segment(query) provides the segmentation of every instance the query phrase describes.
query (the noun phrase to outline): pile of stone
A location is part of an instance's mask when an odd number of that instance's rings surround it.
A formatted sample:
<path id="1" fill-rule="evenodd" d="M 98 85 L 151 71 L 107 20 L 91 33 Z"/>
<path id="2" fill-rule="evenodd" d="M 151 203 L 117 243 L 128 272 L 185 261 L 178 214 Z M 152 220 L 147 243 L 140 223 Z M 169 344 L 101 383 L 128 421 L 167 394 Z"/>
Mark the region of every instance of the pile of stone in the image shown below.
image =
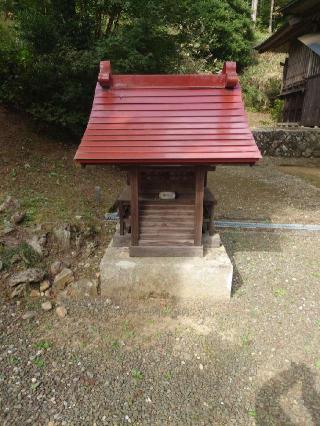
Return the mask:
<path id="1" fill-rule="evenodd" d="M 8 283 L 9 287 L 12 289 L 11 298 L 13 298 L 25 294 L 29 291 L 29 296 L 32 298 L 43 297 L 51 298 L 62 297 L 93 297 L 97 296 L 97 289 L 98 285 L 96 281 L 91 281 L 87 279 L 75 280 L 73 271 L 62 262 L 60 261 L 56 261 L 51 264 L 48 272 L 38 268 L 30 268 L 14 274 L 9 278 Z"/>
<path id="2" fill-rule="evenodd" d="M 30 267 L 11 274 L 3 272 L 2 277 L 8 285 L 9 293 L 11 298 L 26 296 L 33 298 L 44 298 L 42 305 L 43 311 L 50 311 L 55 303 L 60 304 L 64 298 L 96 297 L 98 292 L 98 284 L 96 280 L 81 279 L 76 281 L 71 267 L 71 263 L 67 260 L 70 256 L 75 257 L 81 248 L 86 259 L 94 254 L 97 245 L 96 241 L 87 242 L 86 247 L 82 247 L 86 238 L 92 238 L 92 230 L 88 228 L 82 231 L 73 229 L 71 225 L 67 224 L 59 225 L 45 232 L 40 225 L 32 230 L 16 227 L 21 224 L 26 216 L 26 212 L 20 209 L 20 201 L 9 195 L 0 206 L 0 212 L 5 214 L 4 228 L 1 232 L 2 236 L 1 243 L 12 247 L 17 246 L 22 242 L 27 244 L 38 256 L 39 262 L 39 267 Z M 14 259 L 10 259 L 10 265 L 17 264 L 20 270 L 22 263 L 29 264 L 19 252 Z M 63 261 L 57 260 L 51 263 L 49 267 L 44 269 L 44 258 L 53 254 L 63 259 Z M 62 318 L 66 313 L 64 306 L 57 306 L 57 314 Z M 0 258 L 0 273 L 3 266 Z"/>

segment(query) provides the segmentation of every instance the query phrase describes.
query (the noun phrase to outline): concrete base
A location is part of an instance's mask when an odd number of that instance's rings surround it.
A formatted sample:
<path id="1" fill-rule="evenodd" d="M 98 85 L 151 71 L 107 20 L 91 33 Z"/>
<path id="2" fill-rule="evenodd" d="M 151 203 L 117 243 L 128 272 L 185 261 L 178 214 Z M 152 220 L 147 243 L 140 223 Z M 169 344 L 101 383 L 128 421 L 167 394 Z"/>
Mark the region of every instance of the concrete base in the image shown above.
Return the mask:
<path id="1" fill-rule="evenodd" d="M 208 238 L 209 246 L 205 246 L 204 257 L 200 258 L 166 257 L 129 257 L 129 247 L 114 247 L 119 243 L 117 235 L 110 244 L 105 253 L 100 265 L 101 297 L 146 297 L 151 295 L 166 296 L 172 296 L 179 300 L 202 300 L 207 302 L 226 301 L 230 299 L 233 273 L 233 266 L 223 246 L 211 247 L 220 243 L 218 234 Z"/>

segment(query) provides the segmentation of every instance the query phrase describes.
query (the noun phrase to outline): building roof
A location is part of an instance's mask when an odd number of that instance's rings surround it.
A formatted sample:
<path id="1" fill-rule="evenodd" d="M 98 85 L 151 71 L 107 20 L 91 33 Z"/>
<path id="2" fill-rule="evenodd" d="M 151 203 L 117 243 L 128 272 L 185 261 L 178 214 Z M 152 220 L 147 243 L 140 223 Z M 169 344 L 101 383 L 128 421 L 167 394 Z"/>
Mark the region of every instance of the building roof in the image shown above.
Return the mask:
<path id="1" fill-rule="evenodd" d="M 319 0 L 292 0 L 287 4 L 283 7 L 281 8 L 281 12 L 285 15 L 295 15 L 308 13 L 316 8 L 318 8 L 320 3 Z"/>
<path id="2" fill-rule="evenodd" d="M 314 32 L 313 28 L 314 24 L 319 25 L 320 15 L 320 0 L 293 0 L 283 8 L 281 10 L 284 17 L 287 17 L 287 22 L 274 33 L 255 48 L 260 54 L 267 51 L 282 52 L 288 52 L 290 46 L 290 42 L 306 34 Z"/>
<path id="3" fill-rule="evenodd" d="M 100 72 L 88 125 L 74 159 L 81 164 L 109 163 L 118 164 L 180 164 L 255 163 L 261 156 L 248 125 L 234 63 L 226 63 L 221 74 L 185 75 L 112 75 L 110 62 L 104 60 L 100 65 Z"/>

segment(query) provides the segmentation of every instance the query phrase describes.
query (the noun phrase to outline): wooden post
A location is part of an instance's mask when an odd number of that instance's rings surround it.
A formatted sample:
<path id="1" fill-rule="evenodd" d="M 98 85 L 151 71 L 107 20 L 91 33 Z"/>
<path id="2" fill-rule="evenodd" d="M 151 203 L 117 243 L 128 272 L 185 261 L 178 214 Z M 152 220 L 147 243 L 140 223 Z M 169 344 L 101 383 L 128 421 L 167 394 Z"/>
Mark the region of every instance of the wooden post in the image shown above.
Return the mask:
<path id="1" fill-rule="evenodd" d="M 194 246 L 201 246 L 202 242 L 202 236 L 203 216 L 203 212 L 204 190 L 205 170 L 202 168 L 196 168 L 195 185 L 195 204 L 194 227 Z"/>
<path id="2" fill-rule="evenodd" d="M 130 172 L 130 177 L 131 199 L 131 246 L 138 246 L 139 236 L 139 177 L 137 168 L 133 168 Z"/>

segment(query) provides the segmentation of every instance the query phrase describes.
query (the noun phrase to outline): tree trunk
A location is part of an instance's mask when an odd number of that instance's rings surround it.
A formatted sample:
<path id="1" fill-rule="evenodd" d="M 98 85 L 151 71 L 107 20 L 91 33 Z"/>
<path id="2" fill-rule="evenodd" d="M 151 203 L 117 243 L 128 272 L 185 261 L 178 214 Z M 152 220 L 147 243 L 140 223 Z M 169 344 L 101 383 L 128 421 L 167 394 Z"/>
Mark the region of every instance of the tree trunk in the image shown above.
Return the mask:
<path id="1" fill-rule="evenodd" d="M 259 0 L 252 0 L 252 10 L 251 14 L 252 20 L 255 24 L 256 23 L 257 17 L 258 1 Z"/>
<path id="2" fill-rule="evenodd" d="M 271 0 L 270 9 L 269 27 L 268 29 L 269 33 L 272 33 L 273 16 L 274 4 L 274 0 Z"/>

